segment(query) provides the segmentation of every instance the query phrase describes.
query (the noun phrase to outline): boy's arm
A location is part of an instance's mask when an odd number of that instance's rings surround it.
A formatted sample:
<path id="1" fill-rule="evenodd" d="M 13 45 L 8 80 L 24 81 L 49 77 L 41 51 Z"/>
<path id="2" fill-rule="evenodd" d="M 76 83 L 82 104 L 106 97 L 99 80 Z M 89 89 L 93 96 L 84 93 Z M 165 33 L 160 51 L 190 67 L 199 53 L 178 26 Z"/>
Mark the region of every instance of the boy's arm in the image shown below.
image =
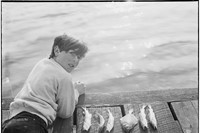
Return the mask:
<path id="1" fill-rule="evenodd" d="M 75 97 L 75 101 L 77 105 L 78 102 L 78 97 L 83 94 L 85 93 L 86 87 L 86 85 L 82 82 L 78 81 L 74 83 Z"/>
<path id="2" fill-rule="evenodd" d="M 75 95 L 75 103 L 77 106 L 78 103 L 79 93 L 77 89 L 74 89 Z"/>
<path id="3" fill-rule="evenodd" d="M 56 97 L 58 106 L 57 111 L 57 116 L 61 117 L 62 118 L 68 118 L 73 115 L 73 114 L 75 107 L 75 93 L 73 84 L 71 80 L 71 79 L 66 78 L 62 80 L 61 80 L 58 87 L 58 91 L 56 92 L 58 92 Z"/>

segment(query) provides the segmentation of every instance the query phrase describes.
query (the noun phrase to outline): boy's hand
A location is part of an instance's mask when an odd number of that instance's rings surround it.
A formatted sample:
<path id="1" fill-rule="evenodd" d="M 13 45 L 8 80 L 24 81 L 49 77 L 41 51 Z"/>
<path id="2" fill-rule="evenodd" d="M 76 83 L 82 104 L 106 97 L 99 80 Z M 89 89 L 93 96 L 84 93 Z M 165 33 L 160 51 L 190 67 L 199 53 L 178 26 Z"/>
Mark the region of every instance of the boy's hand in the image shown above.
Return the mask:
<path id="1" fill-rule="evenodd" d="M 86 86 L 83 82 L 77 81 L 77 83 L 76 81 L 74 85 L 75 89 L 78 89 L 76 90 L 80 93 L 78 94 L 81 95 L 85 93 L 86 87 Z"/>

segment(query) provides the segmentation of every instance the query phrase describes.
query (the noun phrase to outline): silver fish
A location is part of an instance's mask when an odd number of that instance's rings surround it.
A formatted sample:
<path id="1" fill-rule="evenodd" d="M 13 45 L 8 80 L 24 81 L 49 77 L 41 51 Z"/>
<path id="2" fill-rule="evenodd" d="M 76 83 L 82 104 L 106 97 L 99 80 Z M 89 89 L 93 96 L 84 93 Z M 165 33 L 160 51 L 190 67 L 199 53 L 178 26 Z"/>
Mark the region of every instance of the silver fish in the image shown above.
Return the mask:
<path id="1" fill-rule="evenodd" d="M 101 129 L 104 125 L 105 121 L 103 117 L 103 116 L 98 113 L 95 113 L 98 115 L 99 119 L 99 126 Z"/>
<path id="2" fill-rule="evenodd" d="M 106 131 L 110 132 L 113 128 L 114 126 L 114 118 L 112 114 L 108 108 L 107 112 L 108 110 L 109 116 L 108 121 L 106 127 Z"/>
<path id="3" fill-rule="evenodd" d="M 145 112 L 145 106 L 144 104 L 140 110 L 139 117 L 140 123 L 142 127 L 144 130 L 148 128 L 148 125 Z"/>
<path id="4" fill-rule="evenodd" d="M 98 118 L 98 123 L 99 121 L 98 125 L 99 129 L 98 127 L 98 133 L 103 133 L 105 128 L 104 124 L 105 126 L 105 120 L 102 115 L 100 115 L 97 111 L 95 117 L 97 120 Z"/>
<path id="5" fill-rule="evenodd" d="M 154 111 L 153 110 L 151 106 L 152 105 L 148 105 L 148 109 L 149 113 L 148 112 L 149 121 L 153 128 L 156 129 L 157 129 L 157 122 Z"/>
<path id="6" fill-rule="evenodd" d="M 87 109 L 82 107 L 82 108 L 84 111 L 85 117 L 83 125 L 83 130 L 88 131 L 89 130 L 91 126 L 91 122 L 92 114 L 91 115 Z"/>

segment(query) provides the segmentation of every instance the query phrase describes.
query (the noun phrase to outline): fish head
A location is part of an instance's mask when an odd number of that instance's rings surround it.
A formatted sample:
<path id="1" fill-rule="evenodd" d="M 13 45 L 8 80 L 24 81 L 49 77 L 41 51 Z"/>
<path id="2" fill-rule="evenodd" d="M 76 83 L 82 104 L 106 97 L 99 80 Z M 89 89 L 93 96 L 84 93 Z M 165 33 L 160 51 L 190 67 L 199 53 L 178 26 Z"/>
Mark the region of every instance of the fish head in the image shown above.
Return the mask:
<path id="1" fill-rule="evenodd" d="M 107 111 L 110 115 L 111 113 L 109 109 L 108 108 Z"/>
<path id="2" fill-rule="evenodd" d="M 129 114 L 132 114 L 133 113 L 133 109 L 132 107 L 129 111 Z"/>

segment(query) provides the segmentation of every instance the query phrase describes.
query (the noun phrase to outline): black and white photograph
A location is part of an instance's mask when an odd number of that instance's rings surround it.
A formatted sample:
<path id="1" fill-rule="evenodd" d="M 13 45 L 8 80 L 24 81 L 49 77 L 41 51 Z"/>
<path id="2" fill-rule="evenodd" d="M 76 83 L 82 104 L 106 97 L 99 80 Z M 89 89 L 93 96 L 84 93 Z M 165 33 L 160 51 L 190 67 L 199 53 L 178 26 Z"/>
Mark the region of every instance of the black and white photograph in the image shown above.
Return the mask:
<path id="1" fill-rule="evenodd" d="M 199 45 L 199 1 L 159 1 L 125 0 L 123 1 L 109 1 L 105 2 L 85 1 L 39 1 L 1 1 L 1 122 L 1 132 L 4 133 L 199 133 L 199 127 Z"/>

